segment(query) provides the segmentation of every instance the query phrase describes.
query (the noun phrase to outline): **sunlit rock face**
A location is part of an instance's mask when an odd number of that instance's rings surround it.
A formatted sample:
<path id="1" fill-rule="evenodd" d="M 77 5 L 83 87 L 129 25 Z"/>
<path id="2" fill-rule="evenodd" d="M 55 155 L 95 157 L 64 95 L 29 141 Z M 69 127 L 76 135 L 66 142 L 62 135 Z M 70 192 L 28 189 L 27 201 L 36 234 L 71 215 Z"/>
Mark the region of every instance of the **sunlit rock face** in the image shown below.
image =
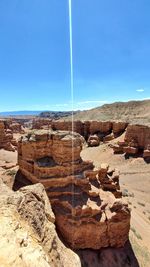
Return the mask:
<path id="1" fill-rule="evenodd" d="M 34 119 L 32 123 L 32 129 L 49 129 L 65 131 L 72 131 L 72 127 L 74 132 L 78 133 L 83 136 L 87 141 L 91 134 L 92 135 L 96 135 L 99 140 L 99 141 L 103 141 L 106 142 L 113 139 L 113 138 L 117 137 L 124 132 L 128 124 L 128 123 L 123 122 L 99 121 L 83 121 L 77 120 L 72 122 L 71 120 L 69 121 L 62 120 L 38 119 Z M 97 145 L 99 145 L 99 142 L 97 142 Z"/>
<path id="2" fill-rule="evenodd" d="M 52 132 L 42 131 L 38 131 L 33 134 L 25 136 L 19 141 L 18 148 L 18 155 L 19 171 L 17 175 L 14 187 L 18 188 L 24 184 L 41 182 L 44 186 L 52 206 L 56 219 L 57 230 L 69 246 L 75 249 L 86 248 L 99 249 L 103 247 L 122 247 L 128 239 L 128 235 L 130 226 L 130 211 L 127 205 L 121 201 L 121 193 L 119 183 L 119 172 L 109 167 L 108 164 L 101 164 L 100 169 L 94 169 L 93 163 L 81 160 L 80 154 L 84 140 L 79 134 L 75 133 L 59 131 Z"/>
<path id="3" fill-rule="evenodd" d="M 115 145 L 112 146 L 115 153 L 125 153 L 131 155 L 142 154 L 144 158 L 150 158 L 150 127 L 142 125 L 128 125 L 124 139 L 125 140 L 120 141 Z"/>
<path id="4" fill-rule="evenodd" d="M 16 146 L 15 140 L 13 138 L 13 134 L 11 130 L 9 128 L 8 130 L 6 126 L 5 128 L 5 122 L 0 120 L 0 149 L 2 148 L 9 151 L 15 151 L 15 148 L 14 143 Z"/>
<path id="5" fill-rule="evenodd" d="M 67 248 L 60 240 L 57 234 L 54 223 L 55 217 L 53 213 L 47 196 L 43 186 L 39 184 L 24 187 L 15 193 L 7 187 L 0 178 L 0 251 L 0 266 L 3 267 L 42 267 L 54 267 L 58 266 L 63 267 L 63 266 L 68 267 L 72 266 L 75 267 L 81 267 L 80 260 L 78 256 L 70 249 Z"/>
<path id="6" fill-rule="evenodd" d="M 125 131 L 126 127 L 127 127 L 128 123 L 122 122 L 100 121 L 74 121 L 73 124 L 73 128 L 74 132 L 76 132 L 80 134 L 87 140 L 90 135 L 96 134 L 100 139 L 100 141 L 105 141 L 108 139 L 105 137 L 109 136 L 108 138 L 109 140 L 110 134 L 113 134 L 114 137 L 116 137 Z M 60 120 L 58 121 L 52 121 L 51 124 L 52 129 L 57 130 L 67 130 L 71 131 L 72 127 L 72 122 L 70 121 L 66 121 Z"/>

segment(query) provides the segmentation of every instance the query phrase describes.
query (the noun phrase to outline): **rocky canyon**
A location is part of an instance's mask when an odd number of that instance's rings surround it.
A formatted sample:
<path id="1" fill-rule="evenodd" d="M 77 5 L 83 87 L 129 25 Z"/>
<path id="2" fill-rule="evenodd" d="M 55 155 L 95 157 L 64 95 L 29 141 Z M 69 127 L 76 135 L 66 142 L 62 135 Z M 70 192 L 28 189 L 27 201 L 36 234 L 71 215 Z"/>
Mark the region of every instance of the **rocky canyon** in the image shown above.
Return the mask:
<path id="1" fill-rule="evenodd" d="M 130 196 L 122 184 L 122 164 L 128 165 L 132 158 L 143 158 L 147 165 L 149 161 L 149 147 L 150 135 L 149 126 L 135 125 L 122 122 L 74 121 L 74 132 L 71 131 L 71 122 L 56 121 L 40 119 L 28 124 L 32 129 L 26 128 L 25 123 L 1 121 L 1 164 L 0 169 L 1 179 L 1 208 L 2 228 L 6 229 L 2 235 L 2 251 L 0 259 L 4 266 L 31 266 L 36 266 L 36 260 L 39 256 L 39 266 L 61 266 L 104 267 L 139 266 L 129 240 L 129 231 L 132 232 L 132 214 L 130 200 L 125 195 Z M 14 252 L 8 259 L 4 249 L 7 245 L 7 240 Z M 17 163 L 11 163 L 14 154 L 18 158 Z M 10 152 L 10 163 L 3 162 Z M 13 191 L 4 184 L 13 185 Z M 31 258 L 29 255 L 32 250 L 36 251 Z M 19 225 L 15 231 L 15 225 Z M 11 176 L 8 181 L 9 172 Z M 110 154 L 109 158 L 105 155 Z M 8 134 L 9 138 L 5 138 Z M 6 222 L 6 227 L 3 226 Z"/>

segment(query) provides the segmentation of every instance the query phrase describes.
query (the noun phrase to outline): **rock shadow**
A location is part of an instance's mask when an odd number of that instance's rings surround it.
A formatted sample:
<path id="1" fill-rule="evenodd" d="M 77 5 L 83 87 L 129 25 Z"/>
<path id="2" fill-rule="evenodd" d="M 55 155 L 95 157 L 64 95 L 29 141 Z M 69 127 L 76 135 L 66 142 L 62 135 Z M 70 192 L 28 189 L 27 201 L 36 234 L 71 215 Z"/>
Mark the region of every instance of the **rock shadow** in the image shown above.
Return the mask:
<path id="1" fill-rule="evenodd" d="M 127 241 L 124 247 L 122 248 L 105 248 L 98 250 L 87 249 L 75 251 L 78 255 L 80 259 L 82 267 L 140 267 L 131 245 L 130 241 Z"/>

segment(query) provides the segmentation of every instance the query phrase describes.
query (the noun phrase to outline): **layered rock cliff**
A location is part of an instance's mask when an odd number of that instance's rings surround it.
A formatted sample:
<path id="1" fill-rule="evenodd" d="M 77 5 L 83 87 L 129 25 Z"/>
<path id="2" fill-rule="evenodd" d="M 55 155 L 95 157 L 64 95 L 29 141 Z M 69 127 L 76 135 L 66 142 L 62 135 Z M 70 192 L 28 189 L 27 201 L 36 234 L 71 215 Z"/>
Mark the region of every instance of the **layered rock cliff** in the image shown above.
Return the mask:
<path id="1" fill-rule="evenodd" d="M 121 194 L 119 184 L 119 174 L 117 170 L 112 169 L 106 164 L 102 164 L 99 169 L 94 169 L 93 163 L 82 161 L 80 154 L 84 140 L 79 134 L 75 133 L 58 131 L 54 132 L 38 131 L 33 134 L 25 136 L 21 139 L 18 145 L 18 155 L 19 171 L 17 175 L 14 187 L 20 187 L 24 184 L 41 182 L 46 190 L 56 217 L 56 221 L 57 229 L 65 242 L 71 247 L 75 249 L 86 248 L 98 249 L 109 246 L 116 247 L 122 247 L 128 239 L 128 235 L 130 226 L 130 211 L 125 203 L 121 199 Z"/>

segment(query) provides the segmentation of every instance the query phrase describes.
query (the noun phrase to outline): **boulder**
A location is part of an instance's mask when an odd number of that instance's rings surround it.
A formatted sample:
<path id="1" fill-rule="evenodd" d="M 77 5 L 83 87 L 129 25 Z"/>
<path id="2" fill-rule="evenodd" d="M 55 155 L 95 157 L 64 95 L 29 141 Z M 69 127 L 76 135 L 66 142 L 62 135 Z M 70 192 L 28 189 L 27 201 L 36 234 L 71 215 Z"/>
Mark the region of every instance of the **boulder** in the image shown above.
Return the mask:
<path id="1" fill-rule="evenodd" d="M 99 146 L 100 142 L 100 141 L 99 137 L 95 134 L 96 135 L 90 135 L 87 141 L 88 146 L 92 147 L 95 146 Z"/>

